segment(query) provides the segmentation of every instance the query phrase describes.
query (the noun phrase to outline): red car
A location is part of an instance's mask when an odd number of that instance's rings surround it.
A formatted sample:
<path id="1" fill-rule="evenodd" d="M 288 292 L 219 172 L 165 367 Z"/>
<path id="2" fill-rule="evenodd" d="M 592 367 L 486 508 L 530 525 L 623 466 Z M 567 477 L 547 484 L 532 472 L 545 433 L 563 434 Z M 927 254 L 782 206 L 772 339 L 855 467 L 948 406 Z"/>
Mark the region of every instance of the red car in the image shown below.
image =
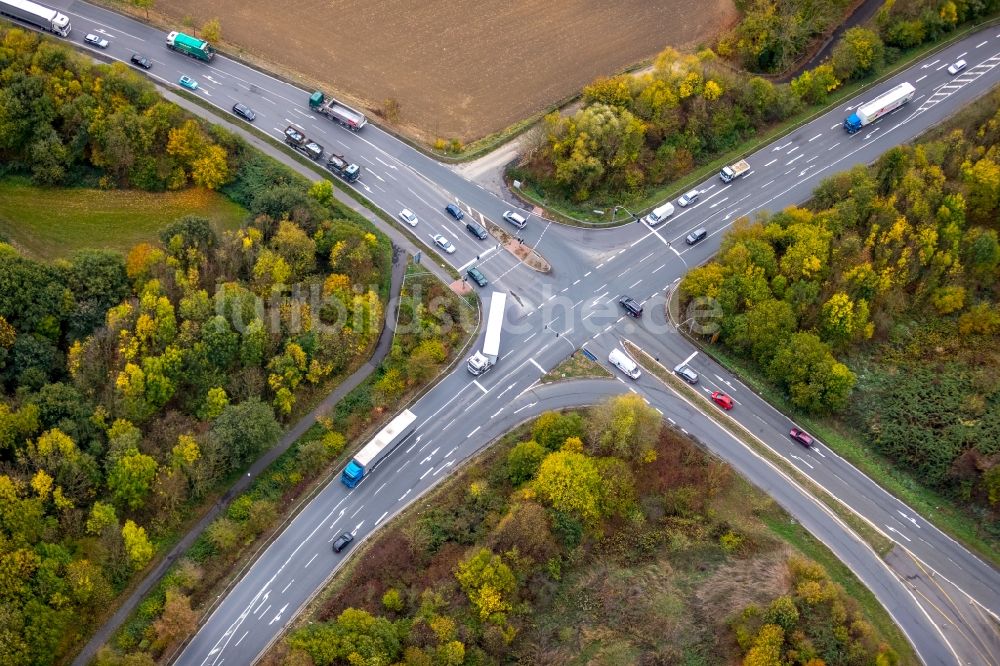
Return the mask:
<path id="1" fill-rule="evenodd" d="M 814 443 L 814 438 L 806 432 L 794 426 L 790 431 L 790 437 L 797 442 L 807 447 L 812 447 Z"/>
<path id="2" fill-rule="evenodd" d="M 732 409 L 734 405 L 732 398 L 721 391 L 716 391 L 711 394 L 712 400 L 718 405 L 728 411 Z"/>

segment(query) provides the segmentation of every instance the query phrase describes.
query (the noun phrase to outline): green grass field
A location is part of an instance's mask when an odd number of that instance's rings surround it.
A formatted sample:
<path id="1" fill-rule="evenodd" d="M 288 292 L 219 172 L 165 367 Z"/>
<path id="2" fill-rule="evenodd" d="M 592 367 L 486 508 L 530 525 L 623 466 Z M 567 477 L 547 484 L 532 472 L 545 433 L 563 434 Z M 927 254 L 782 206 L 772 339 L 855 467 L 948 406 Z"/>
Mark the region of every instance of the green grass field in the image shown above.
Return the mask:
<path id="1" fill-rule="evenodd" d="M 85 248 L 106 248 L 126 252 L 136 243 L 156 240 L 159 230 L 170 222 L 185 215 L 192 214 L 208 218 L 217 232 L 238 228 L 248 212 L 219 193 L 198 189 L 175 192 L 154 193 L 128 190 L 104 190 L 77 188 L 42 188 L 31 185 L 25 178 L 0 179 L 0 231 L 23 253 L 34 258 L 50 260 L 71 255 L 74 251 Z"/>

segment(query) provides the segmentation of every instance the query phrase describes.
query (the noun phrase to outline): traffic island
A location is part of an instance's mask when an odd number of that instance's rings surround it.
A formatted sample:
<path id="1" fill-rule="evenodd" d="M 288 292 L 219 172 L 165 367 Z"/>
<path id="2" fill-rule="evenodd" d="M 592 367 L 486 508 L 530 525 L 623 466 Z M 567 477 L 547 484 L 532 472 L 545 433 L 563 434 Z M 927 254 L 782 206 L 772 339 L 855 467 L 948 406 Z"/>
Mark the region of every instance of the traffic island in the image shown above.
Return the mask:
<path id="1" fill-rule="evenodd" d="M 539 253 L 533 247 L 524 244 L 522 239 L 511 234 L 493 223 L 489 223 L 489 230 L 492 235 L 499 240 L 502 246 L 521 261 L 526 267 L 541 273 L 551 273 L 551 264 Z"/>

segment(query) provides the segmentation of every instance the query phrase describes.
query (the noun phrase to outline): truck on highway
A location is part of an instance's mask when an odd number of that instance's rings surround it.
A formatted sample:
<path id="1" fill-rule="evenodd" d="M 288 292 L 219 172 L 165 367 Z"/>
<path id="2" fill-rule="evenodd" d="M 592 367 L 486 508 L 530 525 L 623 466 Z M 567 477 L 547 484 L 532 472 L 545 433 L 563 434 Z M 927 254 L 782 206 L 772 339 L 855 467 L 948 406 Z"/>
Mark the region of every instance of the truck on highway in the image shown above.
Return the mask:
<path id="1" fill-rule="evenodd" d="M 324 149 L 321 145 L 307 138 L 303 129 L 295 125 L 290 125 L 284 130 L 285 143 L 294 149 L 315 160 L 319 160 L 323 156 Z"/>
<path id="2" fill-rule="evenodd" d="M 468 361 L 468 371 L 474 375 L 481 375 L 495 365 L 499 355 L 501 330 L 505 312 L 505 305 L 507 296 L 506 292 L 493 292 L 491 300 L 482 352 L 476 352 Z"/>
<path id="3" fill-rule="evenodd" d="M 907 82 L 900 84 L 873 100 L 858 107 L 856 111 L 846 118 L 843 125 L 846 131 L 850 134 L 855 133 L 872 122 L 902 106 L 912 100 L 915 92 L 914 86 Z"/>
<path id="4" fill-rule="evenodd" d="M 387 425 L 367 444 L 356 454 L 343 470 L 340 480 L 349 488 L 354 488 L 361 481 L 364 476 L 373 470 L 404 442 L 412 435 L 415 430 L 414 422 L 417 416 L 408 410 L 404 410 Z"/>
<path id="5" fill-rule="evenodd" d="M 342 103 L 331 97 L 326 97 L 322 91 L 316 91 L 310 96 L 309 105 L 312 110 L 326 116 L 345 127 L 356 132 L 366 126 L 367 120 L 364 114 Z"/>
<path id="6" fill-rule="evenodd" d="M 166 46 L 170 49 L 205 62 L 209 62 L 215 57 L 215 49 L 207 42 L 177 31 L 172 31 L 167 35 L 166 42 Z"/>
<path id="7" fill-rule="evenodd" d="M 45 6 L 29 0 L 0 0 L 0 13 L 27 23 L 43 30 L 48 31 L 63 37 L 67 37 L 71 31 L 70 19 L 64 14 Z"/>
<path id="8" fill-rule="evenodd" d="M 745 160 L 741 160 L 729 166 L 724 166 L 719 173 L 720 178 L 726 183 L 728 183 L 748 173 L 750 169 L 749 163 Z"/>
<path id="9" fill-rule="evenodd" d="M 360 167 L 356 164 L 348 162 L 343 155 L 331 154 L 328 158 L 326 166 L 330 171 L 339 176 L 348 182 L 353 182 L 357 181 L 360 175 Z"/>

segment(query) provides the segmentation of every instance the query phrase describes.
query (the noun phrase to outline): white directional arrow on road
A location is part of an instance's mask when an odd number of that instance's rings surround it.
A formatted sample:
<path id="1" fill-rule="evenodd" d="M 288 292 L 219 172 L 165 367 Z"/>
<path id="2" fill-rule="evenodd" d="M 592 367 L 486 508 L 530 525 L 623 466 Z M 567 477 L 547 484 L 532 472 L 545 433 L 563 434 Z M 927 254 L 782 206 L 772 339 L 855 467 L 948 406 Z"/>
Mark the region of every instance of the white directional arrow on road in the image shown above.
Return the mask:
<path id="1" fill-rule="evenodd" d="M 366 521 L 362 520 L 351 532 L 352 535 L 356 535 L 359 530 Z"/>
<path id="2" fill-rule="evenodd" d="M 910 521 L 913 525 L 919 529 L 920 527 L 916 519 L 908 515 L 902 511 L 897 509 L 897 511 L 905 520 Z"/>
<path id="3" fill-rule="evenodd" d="M 790 457 L 797 460 L 801 462 L 807 466 L 811 469 L 814 469 L 814 467 L 801 457 L 795 455 L 791 455 Z"/>
<path id="4" fill-rule="evenodd" d="M 913 541 L 912 540 L 893 527 L 886 525 L 887 529 L 903 538 L 909 542 Z"/>
<path id="5" fill-rule="evenodd" d="M 288 604 L 285 604 L 278 612 L 273 619 L 269 623 L 269 625 L 274 623 L 275 622 L 280 620 L 283 613 L 288 607 Z"/>

